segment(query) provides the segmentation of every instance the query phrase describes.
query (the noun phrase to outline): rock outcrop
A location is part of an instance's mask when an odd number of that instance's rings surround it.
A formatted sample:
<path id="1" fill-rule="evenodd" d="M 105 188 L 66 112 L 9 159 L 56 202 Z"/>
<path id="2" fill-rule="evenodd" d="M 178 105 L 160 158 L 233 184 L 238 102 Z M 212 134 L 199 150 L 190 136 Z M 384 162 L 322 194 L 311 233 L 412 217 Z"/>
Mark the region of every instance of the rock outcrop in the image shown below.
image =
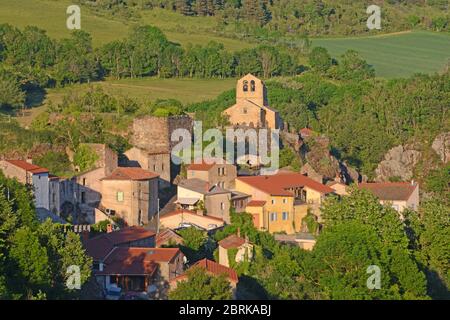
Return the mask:
<path id="1" fill-rule="evenodd" d="M 413 171 L 415 166 L 419 161 L 422 155 L 420 151 L 415 150 L 413 146 L 409 145 L 405 146 L 399 145 L 389 150 L 386 154 L 383 161 L 381 161 L 375 171 L 377 181 L 389 181 L 393 177 L 406 181 L 412 179 L 413 175 Z"/>
<path id="2" fill-rule="evenodd" d="M 442 133 L 438 135 L 435 139 L 432 144 L 432 149 L 438 154 L 440 158 L 443 163 L 447 163 L 450 159 L 450 132 L 445 132 L 447 133 Z"/>

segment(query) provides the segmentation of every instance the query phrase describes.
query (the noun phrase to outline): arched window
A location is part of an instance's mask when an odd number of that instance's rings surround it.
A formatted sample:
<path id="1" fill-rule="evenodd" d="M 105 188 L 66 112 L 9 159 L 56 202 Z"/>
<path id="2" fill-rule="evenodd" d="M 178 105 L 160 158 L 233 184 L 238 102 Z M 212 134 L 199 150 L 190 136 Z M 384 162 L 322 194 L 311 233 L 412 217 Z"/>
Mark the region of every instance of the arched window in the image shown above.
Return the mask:
<path id="1" fill-rule="evenodd" d="M 243 91 L 246 92 L 248 91 L 248 82 L 249 81 L 245 80 L 243 82 Z"/>
<path id="2" fill-rule="evenodd" d="M 250 85 L 250 91 L 254 92 L 255 90 L 255 81 L 253 80 L 251 80 Z"/>

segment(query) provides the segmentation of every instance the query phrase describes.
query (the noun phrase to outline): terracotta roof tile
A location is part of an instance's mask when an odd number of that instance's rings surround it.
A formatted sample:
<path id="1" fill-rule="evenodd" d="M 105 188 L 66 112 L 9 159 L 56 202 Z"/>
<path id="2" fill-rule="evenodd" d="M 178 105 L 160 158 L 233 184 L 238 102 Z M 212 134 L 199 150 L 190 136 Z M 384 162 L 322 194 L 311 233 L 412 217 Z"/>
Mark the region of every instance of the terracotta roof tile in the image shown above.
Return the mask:
<path id="1" fill-rule="evenodd" d="M 370 191 L 377 197 L 381 200 L 388 201 L 392 201 L 399 200 L 404 201 L 408 200 L 414 191 L 418 186 L 417 184 L 412 185 L 411 183 L 405 182 L 384 182 L 382 183 L 360 183 L 357 187 L 361 189 L 365 189 Z"/>
<path id="2" fill-rule="evenodd" d="M 155 236 L 155 233 L 149 230 L 143 229 L 145 228 L 135 226 L 108 233 L 103 234 L 93 238 L 86 241 L 85 246 L 88 253 L 91 256 L 96 260 L 101 260 L 105 258 L 111 251 L 115 246 L 126 243 L 139 240 L 144 239 Z"/>
<path id="3" fill-rule="evenodd" d="M 200 260 L 194 264 L 191 268 L 199 268 L 197 267 L 204 268 L 207 272 L 208 273 L 217 276 L 222 275 L 220 274 L 225 274 L 229 281 L 236 283 L 238 283 L 238 276 L 235 270 L 231 268 L 222 265 L 216 262 L 209 260 L 205 258 L 205 259 Z M 185 280 L 187 277 L 186 273 L 184 274 L 179 276 L 171 280 L 171 282 L 176 281 Z"/>
<path id="4" fill-rule="evenodd" d="M 6 160 L 6 161 L 15 166 L 27 171 L 35 174 L 44 173 L 48 173 L 49 171 L 48 169 L 26 162 L 28 161 L 20 160 Z"/>
<path id="5" fill-rule="evenodd" d="M 226 249 L 237 248 L 245 244 L 246 240 L 234 234 L 231 235 L 218 242 L 218 244 L 222 247 Z"/>
<path id="6" fill-rule="evenodd" d="M 169 241 L 172 239 L 175 241 L 183 241 L 183 238 L 177 233 L 171 229 L 167 229 L 157 234 L 156 239 L 156 246 L 159 247 L 163 244 Z"/>
<path id="7" fill-rule="evenodd" d="M 145 274 L 149 275 L 153 274 L 156 270 L 158 263 L 170 263 L 181 252 L 179 248 L 152 248 L 116 247 L 107 257 L 103 271 L 97 271 L 96 274 L 114 274 L 137 275 L 141 275 Z"/>
<path id="8" fill-rule="evenodd" d="M 218 275 L 225 274 L 232 281 L 237 283 L 238 281 L 238 277 L 236 271 L 233 269 L 222 265 L 218 263 L 211 260 L 209 260 L 205 258 L 199 261 L 192 266 L 194 267 L 198 267 L 205 268 L 208 272 L 218 276 Z"/>
<path id="9" fill-rule="evenodd" d="M 100 180 L 147 180 L 159 177 L 160 176 L 156 173 L 136 167 L 118 167 L 108 176 Z"/>
<path id="10" fill-rule="evenodd" d="M 299 173 L 282 172 L 274 175 L 256 176 L 239 177 L 236 179 L 250 185 L 257 189 L 274 196 L 293 196 L 292 192 L 288 191 L 287 189 L 295 187 L 307 187 L 323 194 L 333 193 L 334 189 L 313 180 Z"/>
<path id="11" fill-rule="evenodd" d="M 248 202 L 246 206 L 253 207 L 261 207 L 265 205 L 266 203 L 266 201 L 260 200 L 250 200 L 252 201 Z"/>

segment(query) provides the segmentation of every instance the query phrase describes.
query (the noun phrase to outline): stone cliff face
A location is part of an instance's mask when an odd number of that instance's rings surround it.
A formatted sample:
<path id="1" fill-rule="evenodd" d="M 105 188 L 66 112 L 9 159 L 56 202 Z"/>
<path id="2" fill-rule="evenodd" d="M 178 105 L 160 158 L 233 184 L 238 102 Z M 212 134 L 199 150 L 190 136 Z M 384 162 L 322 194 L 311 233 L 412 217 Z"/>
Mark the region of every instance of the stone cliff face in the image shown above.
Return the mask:
<path id="1" fill-rule="evenodd" d="M 438 155 L 443 163 L 446 163 L 450 161 L 450 132 L 445 132 L 447 133 L 442 133 L 438 135 L 435 139 L 432 144 L 432 148 Z"/>
<path id="2" fill-rule="evenodd" d="M 450 132 L 446 132 L 438 135 L 434 140 L 431 147 L 422 145 L 400 145 L 393 148 L 388 151 L 383 159 L 379 164 L 375 172 L 377 181 L 389 181 L 390 179 L 395 177 L 404 181 L 411 180 L 414 176 L 414 172 L 418 164 L 421 164 L 420 170 L 423 175 L 429 170 L 439 166 L 440 164 L 447 163 L 450 159 Z M 433 157 L 429 157 L 431 153 Z"/>
<path id="3" fill-rule="evenodd" d="M 392 178 L 395 177 L 404 181 L 410 180 L 413 176 L 413 172 L 414 168 L 419 161 L 421 157 L 421 152 L 414 149 L 412 145 L 405 146 L 399 145 L 389 150 L 386 154 L 383 161 L 381 161 L 375 171 L 377 181 L 388 181 Z"/>

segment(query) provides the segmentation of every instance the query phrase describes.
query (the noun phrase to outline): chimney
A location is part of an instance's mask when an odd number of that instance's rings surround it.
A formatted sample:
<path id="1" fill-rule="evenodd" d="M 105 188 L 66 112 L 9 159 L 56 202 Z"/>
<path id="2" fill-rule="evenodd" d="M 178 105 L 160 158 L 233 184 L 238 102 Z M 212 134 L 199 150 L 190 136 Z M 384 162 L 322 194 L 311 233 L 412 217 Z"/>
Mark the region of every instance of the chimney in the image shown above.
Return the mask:
<path id="1" fill-rule="evenodd" d="M 27 158 L 25 161 L 30 164 L 33 164 L 33 162 L 32 158 Z"/>

